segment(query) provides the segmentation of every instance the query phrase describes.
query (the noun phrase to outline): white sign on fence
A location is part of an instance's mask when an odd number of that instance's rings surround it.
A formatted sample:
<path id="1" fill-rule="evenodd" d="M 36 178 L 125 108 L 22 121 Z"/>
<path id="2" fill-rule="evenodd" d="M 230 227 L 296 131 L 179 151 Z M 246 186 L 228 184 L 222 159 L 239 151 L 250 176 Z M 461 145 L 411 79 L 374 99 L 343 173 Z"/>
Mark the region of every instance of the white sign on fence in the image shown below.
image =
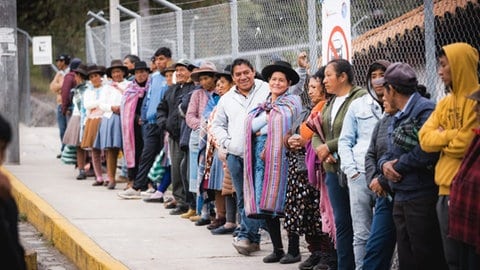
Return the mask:
<path id="1" fill-rule="evenodd" d="M 322 63 L 323 65 L 327 64 L 330 60 L 339 58 L 348 60 L 350 63 L 352 56 L 351 33 L 350 10 L 350 0 L 345 0 L 341 1 L 335 0 L 324 0 L 322 6 Z"/>
<path id="2" fill-rule="evenodd" d="M 51 36 L 37 36 L 32 38 L 33 61 L 34 66 L 35 65 L 47 65 L 52 64 L 52 41 Z"/>
<path id="3" fill-rule="evenodd" d="M 137 22 L 138 21 L 134 20 L 130 23 L 130 49 L 131 54 L 136 55 L 138 55 L 138 37 L 137 26 Z"/>

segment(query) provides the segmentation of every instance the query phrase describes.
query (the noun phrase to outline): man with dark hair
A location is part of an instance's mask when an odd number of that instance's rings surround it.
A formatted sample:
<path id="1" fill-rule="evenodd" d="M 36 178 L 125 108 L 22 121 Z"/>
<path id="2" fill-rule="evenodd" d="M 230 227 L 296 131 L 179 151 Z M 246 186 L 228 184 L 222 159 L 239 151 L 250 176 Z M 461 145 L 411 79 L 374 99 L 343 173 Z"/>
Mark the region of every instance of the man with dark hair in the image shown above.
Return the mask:
<path id="1" fill-rule="evenodd" d="M 131 72 L 134 68 L 135 67 L 135 63 L 140 61 L 140 59 L 138 56 L 131 54 L 129 54 L 125 56 L 123 60 L 123 64 L 128 68 L 129 75 L 127 76 L 127 80 L 129 81 L 133 81 L 135 77 L 134 75 L 135 74 Z"/>
<path id="2" fill-rule="evenodd" d="M 157 69 L 157 71 L 151 75 L 150 84 L 143 100 L 142 108 L 141 110 L 142 132 L 144 144 L 138 169 L 133 186 L 135 190 L 147 190 L 148 180 L 148 173 L 154 162 L 155 158 L 160 152 L 163 146 L 163 132 L 156 123 L 156 112 L 158 105 L 163 98 L 168 88 L 165 77 L 160 73 L 167 67 L 167 63 L 171 60 L 171 52 L 169 48 L 162 47 L 155 52 L 155 62 Z M 125 192 L 122 198 L 133 199 L 140 199 L 137 193 L 136 194 Z M 154 189 L 150 192 L 153 193 Z"/>
<path id="3" fill-rule="evenodd" d="M 219 157 L 227 163 L 237 195 L 237 204 L 241 217 L 241 229 L 237 236 L 232 243 L 240 254 L 248 255 L 252 252 L 259 250 L 260 234 L 257 232 L 262 224 L 262 220 L 250 219 L 245 215 L 243 190 L 244 180 L 243 165 L 245 134 L 244 126 L 248 112 L 255 108 L 261 103 L 265 101 L 270 92 L 267 82 L 255 79 L 255 70 L 250 62 L 241 58 L 233 60 L 231 72 L 235 86 L 220 99 L 217 106 L 217 111 L 212 124 L 212 131 L 215 137 L 216 142 L 219 146 Z"/>
<path id="4" fill-rule="evenodd" d="M 426 153 L 420 147 L 418 137 L 418 131 L 434 109 L 434 103 L 423 97 L 416 90 L 418 83 L 416 75 L 412 67 L 407 64 L 398 62 L 390 65 L 386 70 L 383 78 L 378 79 L 375 83 L 384 85 L 385 89 L 383 99 L 394 109 L 398 110 L 388 127 L 388 151 L 379 159 L 378 164 L 395 194 L 394 198 L 393 215 L 396 228 L 399 261 L 401 269 L 447 269 L 443 253 L 435 206 L 438 189 L 434 182 L 433 168 L 438 159 L 438 153 Z"/>
<path id="5" fill-rule="evenodd" d="M 450 186 L 459 168 L 468 146 L 474 135 L 471 131 L 476 125 L 474 107 L 476 101 L 466 98 L 478 89 L 479 82 L 477 74 L 477 68 L 479 57 L 477 49 L 465 43 L 455 43 L 443 47 L 438 58 L 439 64 L 438 73 L 444 83 L 448 93 L 443 99 L 438 102 L 437 106 L 419 133 L 421 148 L 427 152 L 440 152 L 440 157 L 435 168 L 435 181 L 439 188 L 438 200 L 436 206 L 446 259 L 450 269 L 458 269 L 460 261 L 460 250 L 458 242 L 448 237 L 448 219 Z"/>
<path id="6" fill-rule="evenodd" d="M 170 215 L 180 215 L 188 211 L 189 208 L 188 203 L 190 198 L 186 196 L 186 188 L 185 183 L 188 183 L 187 174 L 181 170 L 181 163 L 186 154 L 180 147 L 181 125 L 185 123 L 185 119 L 180 114 L 179 106 L 184 96 L 188 95 L 194 90 L 195 86 L 190 80 L 190 76 L 194 66 L 188 59 L 182 59 L 175 63 L 176 84 L 172 85 L 167 91 L 164 97 L 157 108 L 157 123 L 162 132 L 166 130 L 169 134 L 168 143 L 171 161 L 171 173 L 172 193 L 176 202 L 169 205 L 176 208 L 170 211 Z"/>
<path id="7" fill-rule="evenodd" d="M 0 260 L 2 263 L 2 269 L 17 269 L 21 270 L 26 269 L 24 257 L 24 250 L 20 243 L 19 238 L 17 222 L 18 218 L 18 210 L 14 199 L 11 194 L 11 186 L 8 177 L 0 171 Z M 0 114 L 0 166 L 4 163 L 6 148 L 11 140 L 12 132 L 9 124 Z"/>

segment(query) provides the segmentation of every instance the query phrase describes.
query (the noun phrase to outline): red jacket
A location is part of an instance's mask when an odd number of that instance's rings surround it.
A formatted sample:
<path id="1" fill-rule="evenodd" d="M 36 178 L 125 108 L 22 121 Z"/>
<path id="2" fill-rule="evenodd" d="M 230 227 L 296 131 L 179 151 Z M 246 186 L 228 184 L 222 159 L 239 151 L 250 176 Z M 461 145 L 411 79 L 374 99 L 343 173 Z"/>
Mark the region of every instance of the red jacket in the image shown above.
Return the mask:
<path id="1" fill-rule="evenodd" d="M 71 89 L 75 88 L 76 84 L 75 77 L 75 72 L 71 71 L 65 75 L 63 83 L 61 90 L 62 102 L 62 114 L 66 115 L 68 109 L 71 111 L 72 100 Z"/>
<path id="2" fill-rule="evenodd" d="M 455 239 L 476 247 L 476 253 L 480 254 L 480 201 L 478 197 L 480 193 L 480 127 L 475 130 L 476 134 L 469 147 L 458 171 L 452 183 L 450 195 L 449 210 L 449 236 Z"/>

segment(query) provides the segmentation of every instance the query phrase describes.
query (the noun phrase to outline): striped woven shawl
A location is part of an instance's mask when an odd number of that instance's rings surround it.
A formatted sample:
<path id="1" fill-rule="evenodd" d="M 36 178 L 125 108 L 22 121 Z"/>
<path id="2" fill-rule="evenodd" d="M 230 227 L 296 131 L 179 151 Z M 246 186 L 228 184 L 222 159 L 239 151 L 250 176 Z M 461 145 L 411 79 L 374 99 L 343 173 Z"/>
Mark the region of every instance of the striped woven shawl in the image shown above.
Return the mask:
<path id="1" fill-rule="evenodd" d="M 134 81 L 127 89 L 124 94 L 122 98 L 121 109 L 121 119 L 123 142 L 123 150 L 127 165 L 128 168 L 132 168 L 135 167 L 135 143 L 134 124 L 136 112 L 136 109 L 139 98 L 143 97 L 147 87 L 141 87 Z M 145 84 L 148 85 L 148 82 Z"/>
<path id="2" fill-rule="evenodd" d="M 283 144 L 283 137 L 289 131 L 294 120 L 298 117 L 302 107 L 300 99 L 297 95 L 285 94 L 277 98 L 274 103 L 268 101 L 260 105 L 248 114 L 246 124 L 246 145 L 244 154 L 244 173 L 245 177 L 244 188 L 244 203 L 246 215 L 252 217 L 264 215 L 278 216 L 284 215 L 284 208 L 286 195 L 288 164 L 285 148 Z M 268 112 L 268 128 L 264 151 L 265 171 L 263 179 L 254 179 L 252 161 L 263 157 L 254 156 L 253 145 L 252 120 L 263 111 Z M 262 181 L 262 191 L 255 191 L 255 181 Z M 261 192 L 260 202 L 255 200 L 255 193 Z"/>

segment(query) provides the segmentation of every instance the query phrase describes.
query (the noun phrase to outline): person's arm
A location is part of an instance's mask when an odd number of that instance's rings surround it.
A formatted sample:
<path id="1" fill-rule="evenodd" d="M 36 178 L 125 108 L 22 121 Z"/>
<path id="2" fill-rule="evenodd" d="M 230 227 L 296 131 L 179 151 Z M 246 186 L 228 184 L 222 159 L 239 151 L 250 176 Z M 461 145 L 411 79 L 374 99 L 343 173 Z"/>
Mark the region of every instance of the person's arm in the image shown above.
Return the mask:
<path id="1" fill-rule="evenodd" d="M 304 86 L 305 88 L 305 83 L 307 76 L 307 70 L 309 66 L 306 52 L 302 52 L 298 55 L 297 60 L 298 67 L 296 70 L 300 78 L 297 84 L 290 86 L 289 90 L 287 91 L 291 94 L 297 95 L 300 95 L 305 91 Z"/>
<path id="2" fill-rule="evenodd" d="M 229 144 L 231 140 L 231 139 L 228 133 L 228 117 L 224 107 L 225 105 L 223 102 L 222 97 L 217 105 L 217 110 L 212 122 L 212 133 L 213 133 L 216 140 L 217 144 L 221 148 L 228 149 Z"/>
<path id="3" fill-rule="evenodd" d="M 340 165 L 342 170 L 350 179 L 359 174 L 359 172 L 354 159 L 353 148 L 356 144 L 357 133 L 358 127 L 355 117 L 355 111 L 354 113 L 355 106 L 349 106 L 346 114 L 344 118 L 342 129 L 338 141 L 338 153 L 341 161 Z"/>
<path id="4" fill-rule="evenodd" d="M 475 133 L 471 131 L 477 127 L 477 120 L 475 111 L 474 107 L 475 107 L 477 101 L 471 100 L 467 100 L 465 104 L 463 117 L 462 126 L 455 134 L 446 147 L 443 148 L 443 152 L 444 154 L 453 158 L 462 159 L 465 155 L 465 153 L 474 137 Z"/>
<path id="5" fill-rule="evenodd" d="M 197 89 L 192 95 L 188 104 L 187 111 L 185 117 L 186 124 L 193 130 L 197 130 L 200 126 L 200 120 L 201 122 L 199 110 L 200 112 L 200 96 L 197 94 L 202 93 L 198 90 Z"/>
<path id="6" fill-rule="evenodd" d="M 85 91 L 84 96 L 84 105 L 85 109 L 90 110 L 97 108 L 99 104 L 99 102 L 94 91 L 95 90 L 89 89 Z"/>
<path id="7" fill-rule="evenodd" d="M 68 73 L 64 78 L 63 83 L 61 88 L 62 104 L 62 112 L 65 116 L 71 104 L 71 91 L 76 85 L 75 79 L 73 73 Z"/>
<path id="8" fill-rule="evenodd" d="M 458 131 L 457 129 L 453 129 L 447 130 L 440 124 L 442 116 L 442 112 L 446 109 L 446 103 L 450 97 L 447 97 L 438 103 L 435 109 L 419 131 L 419 139 L 420 145 L 423 150 L 427 152 L 438 152 L 448 145 Z"/>
<path id="9" fill-rule="evenodd" d="M 168 116 L 169 110 L 168 102 L 167 101 L 169 97 L 169 92 L 167 92 L 164 98 L 158 105 L 157 107 L 156 122 L 160 129 L 165 130 L 166 128 L 166 121 Z M 172 90 L 174 89 L 170 89 L 170 91 Z"/>
<path id="10" fill-rule="evenodd" d="M 378 178 L 380 174 L 379 170 L 377 168 L 377 149 L 376 140 L 378 136 L 378 132 L 380 124 L 381 119 L 376 125 L 372 133 L 370 144 L 365 157 L 365 173 L 367 186 L 370 186 L 370 184 L 373 178 Z"/>
<path id="11" fill-rule="evenodd" d="M 64 75 L 60 72 L 57 72 L 54 78 L 51 82 L 49 86 L 50 90 L 54 93 L 56 94 L 60 94 L 63 82 Z"/>

